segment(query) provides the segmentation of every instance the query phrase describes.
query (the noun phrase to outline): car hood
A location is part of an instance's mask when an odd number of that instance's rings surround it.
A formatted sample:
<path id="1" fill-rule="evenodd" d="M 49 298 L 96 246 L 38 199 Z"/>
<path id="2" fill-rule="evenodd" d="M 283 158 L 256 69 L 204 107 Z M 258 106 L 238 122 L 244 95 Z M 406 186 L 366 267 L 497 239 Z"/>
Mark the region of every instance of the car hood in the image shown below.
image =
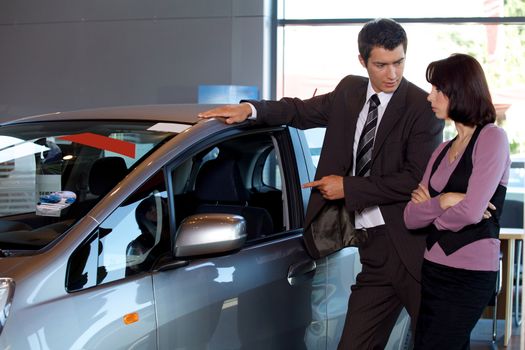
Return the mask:
<path id="1" fill-rule="evenodd" d="M 13 256 L 15 257 L 4 257 L 0 258 L 0 277 L 15 277 L 12 275 L 17 273 L 15 272 L 28 261 L 27 260 L 31 258 L 31 256 L 25 256 L 19 257 Z"/>

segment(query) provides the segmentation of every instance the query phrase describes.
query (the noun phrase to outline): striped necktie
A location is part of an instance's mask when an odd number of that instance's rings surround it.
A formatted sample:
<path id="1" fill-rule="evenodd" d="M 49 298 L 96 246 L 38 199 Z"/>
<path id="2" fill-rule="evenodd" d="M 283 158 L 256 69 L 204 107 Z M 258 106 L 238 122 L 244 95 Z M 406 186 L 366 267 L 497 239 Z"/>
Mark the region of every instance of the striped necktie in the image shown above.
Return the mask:
<path id="1" fill-rule="evenodd" d="M 365 125 L 359 139 L 356 156 L 356 169 L 355 176 L 369 176 L 371 167 L 372 150 L 374 145 L 375 131 L 377 125 L 378 113 L 377 107 L 381 104 L 377 95 L 378 94 L 371 95 L 369 109 Z"/>

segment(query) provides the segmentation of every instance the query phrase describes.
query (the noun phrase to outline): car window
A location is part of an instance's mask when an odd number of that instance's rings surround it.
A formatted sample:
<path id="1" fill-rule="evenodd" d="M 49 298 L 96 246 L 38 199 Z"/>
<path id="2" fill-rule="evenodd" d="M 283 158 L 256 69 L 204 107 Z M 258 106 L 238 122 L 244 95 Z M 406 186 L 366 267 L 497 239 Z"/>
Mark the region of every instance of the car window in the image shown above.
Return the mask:
<path id="1" fill-rule="evenodd" d="M 262 173 L 262 183 L 264 186 L 278 190 L 282 190 L 282 179 L 281 168 L 277 158 L 275 149 L 272 148 L 270 152 L 264 157 L 264 163 Z"/>
<path id="2" fill-rule="evenodd" d="M 243 216 L 247 224 L 248 241 L 266 237 L 285 230 L 283 217 L 287 215 L 284 210 L 282 165 L 274 146 L 275 141 L 268 133 L 262 133 L 232 139 L 211 145 L 204 150 L 191 156 L 171 171 L 175 216 L 177 226 L 190 215 L 210 213 L 229 213 Z"/>
<path id="3" fill-rule="evenodd" d="M 168 210 L 168 200 L 162 173 L 159 173 L 113 212 L 109 217 L 102 222 L 94 234 L 74 252 L 69 262 L 67 287 L 69 291 L 81 289 L 121 279 L 131 275 L 150 270 L 157 261 L 163 257 L 170 249 Z"/>
<path id="4" fill-rule="evenodd" d="M 0 230 L 3 234 L 0 240 L 0 249 L 15 250 L 37 251 L 61 236 L 92 208 L 148 154 L 176 134 L 150 130 L 154 122 L 102 121 L 96 123 L 85 121 L 73 121 L 63 122 L 50 122 L 0 126 L 0 224 Z M 22 230 L 25 234 L 18 234 Z"/>

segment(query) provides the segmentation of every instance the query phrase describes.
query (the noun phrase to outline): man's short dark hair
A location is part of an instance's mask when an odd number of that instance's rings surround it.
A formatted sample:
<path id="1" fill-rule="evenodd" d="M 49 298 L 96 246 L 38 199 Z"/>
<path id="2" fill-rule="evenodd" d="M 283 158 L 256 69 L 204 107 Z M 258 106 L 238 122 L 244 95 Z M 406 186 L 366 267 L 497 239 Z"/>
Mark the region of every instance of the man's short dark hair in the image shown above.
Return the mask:
<path id="1" fill-rule="evenodd" d="M 477 60 L 471 56 L 464 54 L 454 54 L 447 58 L 432 62 L 428 66 L 426 72 L 426 80 L 449 98 L 448 117 L 454 121 L 459 122 L 467 126 L 482 126 L 488 123 L 493 123 L 496 119 L 496 114 L 484 72 L 481 66 Z"/>
<path id="2" fill-rule="evenodd" d="M 359 33 L 358 38 L 358 44 L 359 52 L 366 64 L 368 61 L 371 52 L 374 47 L 380 47 L 389 50 L 393 50 L 400 45 L 403 45 L 404 52 L 406 53 L 407 47 L 407 38 L 406 33 L 402 26 L 394 20 L 385 18 L 380 18 L 368 22 L 365 24 Z"/>

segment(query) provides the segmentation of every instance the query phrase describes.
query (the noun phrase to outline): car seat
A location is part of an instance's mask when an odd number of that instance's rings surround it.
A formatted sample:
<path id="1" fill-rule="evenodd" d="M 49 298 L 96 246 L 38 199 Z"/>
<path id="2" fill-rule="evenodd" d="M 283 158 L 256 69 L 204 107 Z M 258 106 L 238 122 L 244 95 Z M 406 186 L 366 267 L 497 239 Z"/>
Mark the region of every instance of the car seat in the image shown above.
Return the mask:
<path id="1" fill-rule="evenodd" d="M 227 213 L 240 215 L 244 217 L 246 221 L 246 228 L 247 238 L 250 239 L 270 234 L 273 232 L 273 224 L 272 219 L 267 210 L 263 208 L 249 206 L 249 193 L 243 184 L 240 171 L 235 160 L 231 158 L 223 157 L 219 156 L 219 158 L 204 163 L 197 176 L 195 187 L 196 196 L 200 203 L 197 209 L 197 213 Z"/>
<path id="2" fill-rule="evenodd" d="M 67 214 L 67 217 L 72 218 L 79 218 L 83 216 L 105 195 L 119 182 L 127 175 L 127 167 L 123 158 L 113 156 L 96 159 L 90 168 L 88 181 L 89 187 L 89 192 L 96 197 L 72 204 Z"/>

